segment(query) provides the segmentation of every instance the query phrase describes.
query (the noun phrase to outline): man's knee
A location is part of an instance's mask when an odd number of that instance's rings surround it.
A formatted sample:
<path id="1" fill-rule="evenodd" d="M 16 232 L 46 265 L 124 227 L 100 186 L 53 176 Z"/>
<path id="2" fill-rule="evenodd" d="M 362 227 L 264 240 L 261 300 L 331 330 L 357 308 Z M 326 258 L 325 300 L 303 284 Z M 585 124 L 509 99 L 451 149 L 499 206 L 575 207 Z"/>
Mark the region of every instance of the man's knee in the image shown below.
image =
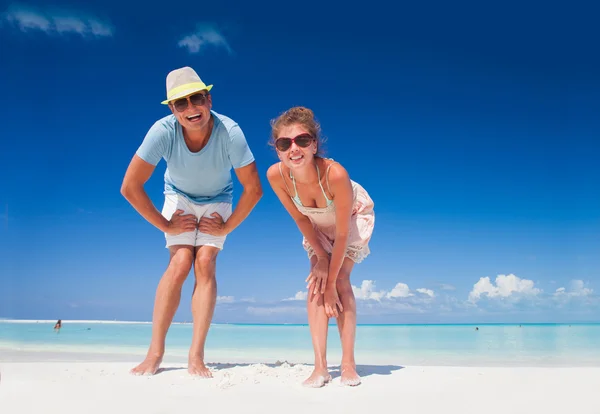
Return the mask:
<path id="1" fill-rule="evenodd" d="M 193 253 L 191 249 L 181 248 L 172 253 L 169 265 L 169 275 L 178 283 L 183 284 L 189 273 L 191 269 L 193 261 Z"/>
<path id="2" fill-rule="evenodd" d="M 204 271 L 211 271 L 215 269 L 216 265 L 216 256 L 204 255 L 199 255 L 196 259 L 195 265 L 199 270 Z"/>
<path id="3" fill-rule="evenodd" d="M 199 249 L 196 255 L 194 266 L 195 266 L 195 272 L 197 280 L 201 282 L 210 280 L 215 278 L 216 263 L 217 255 L 219 251 L 218 249 L 211 249 L 204 247 Z"/>

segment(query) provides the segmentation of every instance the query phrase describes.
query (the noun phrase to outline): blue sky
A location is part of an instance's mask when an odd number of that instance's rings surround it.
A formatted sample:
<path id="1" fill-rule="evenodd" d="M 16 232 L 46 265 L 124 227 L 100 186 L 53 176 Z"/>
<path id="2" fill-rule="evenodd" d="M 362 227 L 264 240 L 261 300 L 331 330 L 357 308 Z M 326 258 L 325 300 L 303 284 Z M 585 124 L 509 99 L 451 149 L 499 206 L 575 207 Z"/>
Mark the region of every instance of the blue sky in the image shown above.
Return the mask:
<path id="1" fill-rule="evenodd" d="M 140 217 L 119 193 L 122 177 L 130 159 L 153 122 L 164 115 L 165 76 L 173 68 L 192 65 L 206 83 L 213 83 L 213 108 L 239 122 L 257 159 L 266 194 L 252 214 L 229 238 L 218 262 L 218 303 L 214 322 L 306 322 L 302 293 L 308 266 L 298 230 L 270 189 L 264 173 L 277 158 L 268 144 L 269 120 L 294 104 L 311 107 L 321 122 L 329 156 L 341 162 L 375 200 L 376 226 L 369 259 L 355 267 L 352 279 L 358 299 L 359 323 L 598 321 L 600 310 L 600 175 L 597 162 L 600 156 L 600 62 L 596 42 L 600 33 L 594 12 L 575 2 L 559 7 L 547 3 L 505 2 L 483 7 L 480 2 L 422 2 L 400 6 L 375 1 L 359 7 L 306 2 L 217 2 L 175 11 L 170 3 L 149 2 L 142 8 L 117 1 L 9 3 L 0 18 L 0 85 L 5 97 L 0 103 L 3 118 L 0 163 L 4 190 L 0 198 L 1 231 L 0 317 L 40 319 L 97 319 L 150 320 L 156 285 L 168 261 L 162 234 Z M 162 176 L 166 165 L 162 161 L 146 188 L 156 207 L 162 206 Z M 176 320 L 189 320 L 193 276 L 189 276 Z"/>

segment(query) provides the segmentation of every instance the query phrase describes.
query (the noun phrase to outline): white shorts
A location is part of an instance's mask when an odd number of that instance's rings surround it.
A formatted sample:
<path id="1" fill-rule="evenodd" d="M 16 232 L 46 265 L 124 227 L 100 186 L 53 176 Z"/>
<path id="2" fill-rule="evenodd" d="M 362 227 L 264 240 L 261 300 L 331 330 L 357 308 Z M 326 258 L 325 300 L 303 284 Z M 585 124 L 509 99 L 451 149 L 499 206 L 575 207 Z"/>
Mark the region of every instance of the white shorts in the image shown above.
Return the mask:
<path id="1" fill-rule="evenodd" d="M 182 215 L 193 214 L 199 219 L 205 216 L 211 218 L 212 212 L 218 212 L 225 222 L 232 214 L 232 204 L 223 202 L 207 204 L 202 205 L 193 203 L 184 196 L 179 194 L 165 194 L 165 199 L 162 214 L 167 220 L 171 219 L 174 212 L 179 209 L 183 211 Z M 165 233 L 166 247 L 168 248 L 174 245 L 207 246 L 212 246 L 222 249 L 227 236 L 215 236 L 203 233 L 196 230 L 173 235 Z"/>

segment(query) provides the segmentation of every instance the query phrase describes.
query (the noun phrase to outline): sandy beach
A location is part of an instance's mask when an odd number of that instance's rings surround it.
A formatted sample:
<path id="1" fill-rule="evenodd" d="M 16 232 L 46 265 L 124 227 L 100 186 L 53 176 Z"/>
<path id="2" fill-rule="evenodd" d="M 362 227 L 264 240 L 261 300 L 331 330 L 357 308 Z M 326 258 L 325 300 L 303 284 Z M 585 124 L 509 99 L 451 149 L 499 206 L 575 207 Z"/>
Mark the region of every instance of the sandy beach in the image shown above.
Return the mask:
<path id="1" fill-rule="evenodd" d="M 357 387 L 340 386 L 338 366 L 331 366 L 332 382 L 319 389 L 304 388 L 301 383 L 311 372 L 311 365 L 288 363 L 213 363 L 209 365 L 215 377 L 211 379 L 193 378 L 187 372 L 185 362 L 164 360 L 163 367 L 154 377 L 133 376 L 127 372 L 139 361 L 130 357 L 131 361 L 120 359 L 116 362 L 100 361 L 44 361 L 26 354 L 3 354 L 0 359 L 0 412 L 4 414 L 61 413 L 95 413 L 102 414 L 131 413 L 160 414 L 189 412 L 254 413 L 298 413 L 331 411 L 349 413 L 383 412 L 416 413 L 547 413 L 600 414 L 600 400 L 597 396 L 600 367 L 546 368 L 540 367 L 454 367 L 382 365 L 359 365 L 358 370 L 363 382 Z"/>

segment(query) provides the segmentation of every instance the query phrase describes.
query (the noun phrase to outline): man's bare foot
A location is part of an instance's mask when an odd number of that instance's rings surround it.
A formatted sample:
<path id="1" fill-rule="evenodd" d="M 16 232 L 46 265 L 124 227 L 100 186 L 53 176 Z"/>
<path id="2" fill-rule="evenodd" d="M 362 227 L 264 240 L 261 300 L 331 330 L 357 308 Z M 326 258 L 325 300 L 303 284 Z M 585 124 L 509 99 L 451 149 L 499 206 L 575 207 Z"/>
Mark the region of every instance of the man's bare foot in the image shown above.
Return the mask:
<path id="1" fill-rule="evenodd" d="M 136 375 L 153 375 L 157 372 L 162 361 L 162 356 L 147 356 L 143 362 L 137 366 L 130 370 L 130 373 Z"/>
<path id="2" fill-rule="evenodd" d="M 205 365 L 202 358 L 198 357 L 190 357 L 188 361 L 188 372 L 190 375 L 205 378 L 212 378 L 213 376 L 211 372 Z"/>
<path id="3" fill-rule="evenodd" d="M 354 364 L 342 364 L 341 369 L 341 377 L 340 381 L 341 385 L 353 386 L 357 386 L 361 383 L 361 379 L 357 372 Z"/>
<path id="4" fill-rule="evenodd" d="M 328 369 L 315 369 L 309 378 L 308 378 L 301 384 L 304 386 L 314 388 L 318 388 L 322 387 L 326 384 L 332 380 L 331 376 L 327 370 Z"/>

